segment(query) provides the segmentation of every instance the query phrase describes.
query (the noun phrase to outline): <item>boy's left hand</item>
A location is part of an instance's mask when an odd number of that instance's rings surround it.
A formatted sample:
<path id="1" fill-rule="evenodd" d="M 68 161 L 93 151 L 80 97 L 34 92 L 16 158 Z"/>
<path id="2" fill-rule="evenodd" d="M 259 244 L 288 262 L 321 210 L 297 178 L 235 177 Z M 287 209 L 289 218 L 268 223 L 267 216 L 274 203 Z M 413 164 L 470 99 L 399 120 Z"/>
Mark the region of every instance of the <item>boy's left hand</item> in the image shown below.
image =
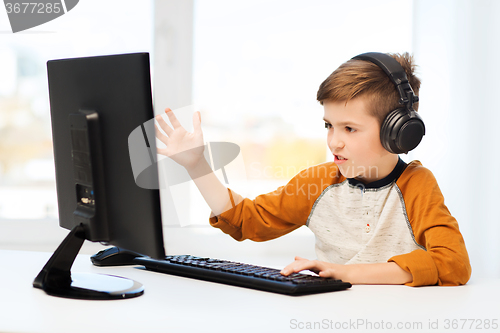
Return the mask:
<path id="1" fill-rule="evenodd" d="M 404 270 L 394 262 L 375 263 L 367 264 L 356 264 L 346 265 L 330 263 L 322 261 L 305 259 L 297 256 L 295 261 L 283 268 L 281 274 L 287 276 L 293 273 L 297 273 L 303 270 L 309 270 L 316 273 L 321 277 L 338 279 L 355 284 L 403 284 L 412 282 L 413 279 L 412 274 Z"/>
<path id="2" fill-rule="evenodd" d="M 281 270 L 281 274 L 287 276 L 295 272 L 296 273 L 305 270 L 309 270 L 317 274 L 321 277 L 339 279 L 349 281 L 348 277 L 348 272 L 351 267 L 346 265 L 335 264 L 317 260 L 310 260 L 296 256 L 295 261 L 285 267 Z"/>

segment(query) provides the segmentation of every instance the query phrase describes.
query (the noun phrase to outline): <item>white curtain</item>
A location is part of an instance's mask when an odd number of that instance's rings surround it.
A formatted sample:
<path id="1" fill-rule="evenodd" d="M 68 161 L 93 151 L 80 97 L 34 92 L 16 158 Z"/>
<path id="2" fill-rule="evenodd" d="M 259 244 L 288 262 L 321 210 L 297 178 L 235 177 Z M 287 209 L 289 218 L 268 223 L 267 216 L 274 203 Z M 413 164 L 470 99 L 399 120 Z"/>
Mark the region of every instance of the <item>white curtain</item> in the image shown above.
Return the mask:
<path id="1" fill-rule="evenodd" d="M 499 60 L 500 56 L 500 0 L 415 0 L 413 15 L 413 50 L 422 80 L 420 111 L 426 123 L 427 133 L 421 145 L 408 157 L 420 160 L 433 171 L 439 183 L 449 209 L 459 222 L 469 253 L 473 270 L 473 278 L 484 277 L 500 277 L 500 196 L 498 189 L 500 185 L 500 115 L 498 81 L 500 74 Z"/>

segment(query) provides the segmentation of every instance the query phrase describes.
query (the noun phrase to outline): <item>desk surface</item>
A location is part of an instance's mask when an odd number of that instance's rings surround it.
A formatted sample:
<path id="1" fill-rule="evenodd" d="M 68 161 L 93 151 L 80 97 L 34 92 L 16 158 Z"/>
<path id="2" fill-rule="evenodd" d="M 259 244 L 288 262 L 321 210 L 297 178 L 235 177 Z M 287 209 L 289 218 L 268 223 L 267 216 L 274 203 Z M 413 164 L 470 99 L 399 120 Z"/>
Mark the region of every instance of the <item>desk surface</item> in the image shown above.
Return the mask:
<path id="1" fill-rule="evenodd" d="M 120 267 L 104 268 L 92 266 L 88 255 L 79 255 L 73 267 L 73 272 L 92 272 L 122 276 L 134 279 L 145 285 L 145 294 L 138 298 L 113 301 L 87 301 L 67 299 L 48 296 L 41 290 L 32 287 L 32 281 L 52 254 L 48 253 L 0 250 L 0 259 L 2 263 L 0 307 L 0 332 L 272 332 L 321 331 L 386 331 L 391 328 L 395 331 L 413 332 L 470 331 L 481 326 L 483 332 L 499 332 L 500 328 L 492 329 L 491 323 L 500 321 L 500 279 L 473 279 L 467 286 L 453 287 L 356 286 L 345 291 L 314 295 L 293 297 L 150 272 L 133 267 Z M 453 330 L 453 319 L 460 329 Z M 258 258 L 250 263 L 261 264 Z M 486 319 L 490 324 L 486 330 Z M 475 320 L 466 322 L 460 319 Z"/>

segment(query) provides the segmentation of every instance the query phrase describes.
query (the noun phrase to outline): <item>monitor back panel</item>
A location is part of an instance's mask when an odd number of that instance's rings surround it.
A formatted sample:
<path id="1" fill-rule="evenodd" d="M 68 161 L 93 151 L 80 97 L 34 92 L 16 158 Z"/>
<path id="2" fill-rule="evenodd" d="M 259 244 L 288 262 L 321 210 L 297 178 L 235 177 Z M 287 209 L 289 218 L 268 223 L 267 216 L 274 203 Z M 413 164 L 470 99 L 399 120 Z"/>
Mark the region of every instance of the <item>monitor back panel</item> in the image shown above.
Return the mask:
<path id="1" fill-rule="evenodd" d="M 159 191 L 140 188 L 135 183 L 129 156 L 128 137 L 133 130 L 154 117 L 152 101 L 149 54 L 145 53 L 130 54 L 56 60 L 47 62 L 52 127 L 60 224 L 63 228 L 72 229 L 75 225 L 73 214 L 76 208 L 77 200 L 74 181 L 74 173 L 71 152 L 71 136 L 68 116 L 82 109 L 98 111 L 99 118 L 104 174 L 109 232 L 108 243 L 158 258 L 164 257 Z M 152 151 L 156 151 L 155 142 L 150 142 Z"/>

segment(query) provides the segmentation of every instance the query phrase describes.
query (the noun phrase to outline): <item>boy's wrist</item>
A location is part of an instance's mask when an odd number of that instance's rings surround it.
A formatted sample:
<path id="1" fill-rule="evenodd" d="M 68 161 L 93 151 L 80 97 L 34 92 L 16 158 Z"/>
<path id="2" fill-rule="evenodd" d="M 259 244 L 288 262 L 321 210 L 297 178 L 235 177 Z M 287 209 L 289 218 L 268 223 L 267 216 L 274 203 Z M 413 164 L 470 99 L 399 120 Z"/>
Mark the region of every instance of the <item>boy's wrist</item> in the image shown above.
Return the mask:
<path id="1" fill-rule="evenodd" d="M 198 162 L 192 166 L 188 167 L 185 168 L 192 179 L 198 178 L 202 176 L 206 175 L 212 172 L 212 170 L 205 158 L 201 158 Z"/>

